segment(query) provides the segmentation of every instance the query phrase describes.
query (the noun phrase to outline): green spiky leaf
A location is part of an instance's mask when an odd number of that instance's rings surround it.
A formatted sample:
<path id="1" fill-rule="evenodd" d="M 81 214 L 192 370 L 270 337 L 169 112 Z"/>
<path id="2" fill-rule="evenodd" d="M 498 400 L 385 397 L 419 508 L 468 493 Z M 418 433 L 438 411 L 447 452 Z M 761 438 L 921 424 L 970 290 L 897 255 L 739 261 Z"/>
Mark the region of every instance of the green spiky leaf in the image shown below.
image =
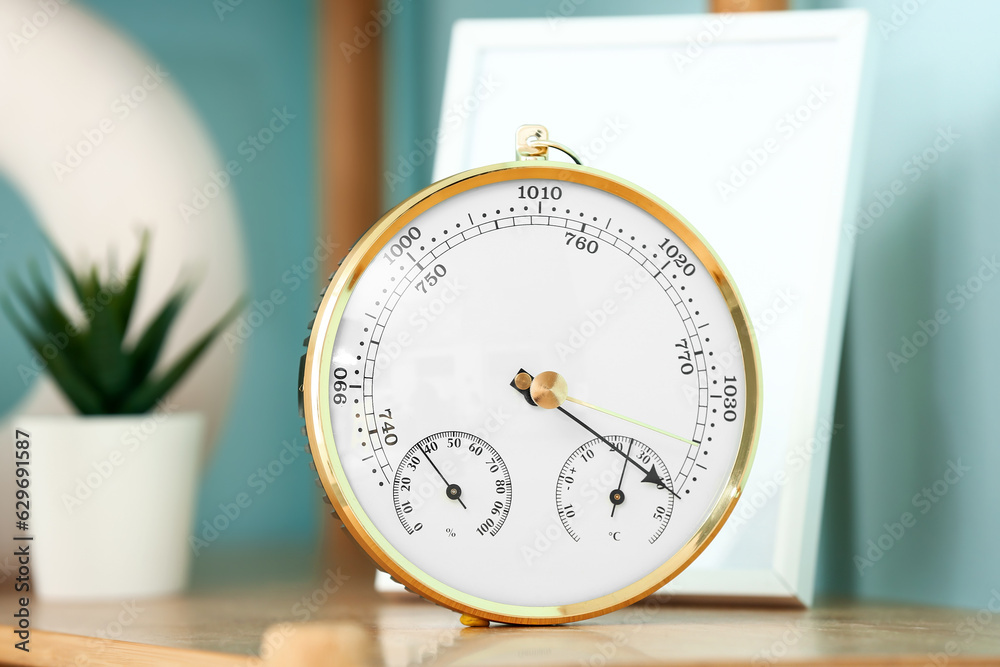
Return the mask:
<path id="1" fill-rule="evenodd" d="M 9 300 L 4 296 L 0 301 L 0 305 L 14 327 L 38 355 L 47 362 L 50 371 L 57 384 L 70 401 L 84 414 L 100 414 L 106 412 L 100 393 L 94 389 L 85 377 L 72 367 L 65 355 L 58 353 L 54 355 L 46 354 L 46 341 L 31 330 L 20 318 Z"/>
<path id="2" fill-rule="evenodd" d="M 121 408 L 122 413 L 140 413 L 150 411 L 160 399 L 172 390 L 177 383 L 189 370 L 213 341 L 236 316 L 241 312 L 243 305 L 241 301 L 233 305 L 219 321 L 184 353 L 180 357 L 161 377 L 155 379 L 149 378 L 130 395 Z"/>
<path id="3" fill-rule="evenodd" d="M 73 270 L 71 265 L 55 243 L 44 233 L 43 238 L 56 262 L 62 271 L 78 299 L 82 302 L 86 300 L 81 283 Z"/>
<path id="4" fill-rule="evenodd" d="M 116 322 L 122 339 L 124 339 L 131 317 L 138 292 L 140 281 L 148 250 L 149 234 L 148 230 L 143 230 L 140 242 L 140 251 L 133 265 L 124 279 L 121 292 L 116 296 L 114 303 Z"/>
<path id="5" fill-rule="evenodd" d="M 91 265 L 81 272 L 75 271 L 55 244 L 45 238 L 55 261 L 71 287 L 85 322 L 74 322 L 64 309 L 60 307 L 35 262 L 29 265 L 30 286 L 14 273 L 9 278 L 10 292 L 27 317 L 22 317 L 7 294 L 0 294 L 0 307 L 25 341 L 48 363 L 48 370 L 67 398 L 84 414 L 140 413 L 152 409 L 188 372 L 214 340 L 243 307 L 237 303 L 209 330 L 190 347 L 159 377 L 152 376 L 170 332 L 191 291 L 184 286 L 171 294 L 148 326 L 136 334 L 134 345 L 125 341 L 135 307 L 148 252 L 149 234 L 143 230 L 139 251 L 127 274 L 119 280 L 113 270 L 107 282 L 102 280 L 97 266 Z"/>
<path id="6" fill-rule="evenodd" d="M 164 343 L 176 317 L 187 300 L 189 293 L 187 289 L 180 289 L 171 296 L 140 337 L 131 354 L 131 372 L 130 379 L 134 382 L 140 383 L 147 377 L 154 367 L 159 357 Z"/>

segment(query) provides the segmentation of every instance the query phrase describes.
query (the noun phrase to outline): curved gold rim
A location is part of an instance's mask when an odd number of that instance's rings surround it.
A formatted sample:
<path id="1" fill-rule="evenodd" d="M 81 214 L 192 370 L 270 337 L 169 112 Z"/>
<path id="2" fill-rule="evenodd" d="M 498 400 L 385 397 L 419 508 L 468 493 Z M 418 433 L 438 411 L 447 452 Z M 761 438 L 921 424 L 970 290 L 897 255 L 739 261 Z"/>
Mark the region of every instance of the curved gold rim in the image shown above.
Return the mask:
<path id="1" fill-rule="evenodd" d="M 725 267 L 703 239 L 676 211 L 647 191 L 624 180 L 592 168 L 561 163 L 509 162 L 466 171 L 435 183 L 395 207 L 370 228 L 346 256 L 321 301 L 309 341 L 302 389 L 307 432 L 312 453 L 322 484 L 345 527 L 381 569 L 412 590 L 437 603 L 457 611 L 500 622 L 519 624 L 556 624 L 585 619 L 619 609 L 645 597 L 678 575 L 705 549 L 731 514 L 748 478 L 759 432 L 761 409 L 761 383 L 757 345 L 743 302 Z M 685 242 L 711 274 L 727 302 L 735 324 L 743 354 L 747 407 L 739 450 L 724 491 L 699 530 L 675 554 L 649 575 L 618 591 L 598 598 L 563 606 L 532 607 L 497 603 L 465 594 L 431 577 L 404 557 L 377 530 L 357 500 L 345 476 L 333 438 L 329 409 L 328 384 L 322 379 L 329 376 L 333 345 L 339 324 L 355 285 L 386 242 L 413 219 L 442 201 L 473 188 L 499 182 L 523 179 L 542 179 L 574 182 L 607 191 L 645 210 Z"/>

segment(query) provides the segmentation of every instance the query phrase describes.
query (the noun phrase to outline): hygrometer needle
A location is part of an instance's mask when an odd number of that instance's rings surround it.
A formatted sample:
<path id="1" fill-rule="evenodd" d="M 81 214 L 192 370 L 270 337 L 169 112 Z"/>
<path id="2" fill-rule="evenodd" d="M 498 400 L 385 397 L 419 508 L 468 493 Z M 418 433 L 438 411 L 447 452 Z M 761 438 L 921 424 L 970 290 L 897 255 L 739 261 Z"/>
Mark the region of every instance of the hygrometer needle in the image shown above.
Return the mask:
<path id="1" fill-rule="evenodd" d="M 431 458 L 428 450 L 422 448 L 420 449 L 434 469 L 444 482 L 446 485 L 446 494 L 449 499 L 457 500 L 464 509 L 468 509 L 461 499 L 461 488 L 457 485 L 450 484 L 443 474 L 438 468 Z"/>

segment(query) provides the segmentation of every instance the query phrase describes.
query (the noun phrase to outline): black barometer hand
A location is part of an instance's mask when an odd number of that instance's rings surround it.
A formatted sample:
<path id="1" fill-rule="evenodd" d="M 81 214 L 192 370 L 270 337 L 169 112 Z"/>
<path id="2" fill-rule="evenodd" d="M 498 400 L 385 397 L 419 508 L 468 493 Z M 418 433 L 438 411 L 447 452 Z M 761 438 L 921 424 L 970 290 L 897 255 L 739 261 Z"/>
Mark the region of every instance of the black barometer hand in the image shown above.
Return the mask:
<path id="1" fill-rule="evenodd" d="M 560 374 L 551 371 L 547 371 L 534 378 L 522 369 L 510 384 L 525 396 L 531 404 L 548 409 L 555 408 L 585 429 L 645 474 L 641 482 L 652 483 L 667 490 L 676 497 L 680 498 L 679 494 L 665 484 L 653 465 L 647 470 L 643 465 L 615 446 L 603 436 L 567 410 L 561 405 L 565 400 L 568 393 L 565 380 Z"/>

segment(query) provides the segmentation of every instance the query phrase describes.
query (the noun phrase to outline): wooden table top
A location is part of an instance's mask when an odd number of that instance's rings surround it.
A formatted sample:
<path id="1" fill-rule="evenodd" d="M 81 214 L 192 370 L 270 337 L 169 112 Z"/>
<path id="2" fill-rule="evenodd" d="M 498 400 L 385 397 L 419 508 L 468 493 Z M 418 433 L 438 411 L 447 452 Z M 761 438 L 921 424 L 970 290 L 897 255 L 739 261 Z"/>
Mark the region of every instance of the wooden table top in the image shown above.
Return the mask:
<path id="1" fill-rule="evenodd" d="M 903 606 L 831 605 L 809 610 L 692 606 L 653 601 L 595 619 L 564 626 L 463 628 L 456 614 L 418 599 L 363 602 L 326 591 L 336 587 L 327 580 L 325 585 L 286 584 L 250 590 L 221 591 L 171 598 L 117 602 L 61 603 L 32 600 L 31 653 L 14 649 L 10 624 L 3 628 L 0 661 L 28 665 L 277 665 L 614 665 L 759 665 L 782 664 L 839 665 L 1000 665 L 1000 620 L 991 612 Z"/>

